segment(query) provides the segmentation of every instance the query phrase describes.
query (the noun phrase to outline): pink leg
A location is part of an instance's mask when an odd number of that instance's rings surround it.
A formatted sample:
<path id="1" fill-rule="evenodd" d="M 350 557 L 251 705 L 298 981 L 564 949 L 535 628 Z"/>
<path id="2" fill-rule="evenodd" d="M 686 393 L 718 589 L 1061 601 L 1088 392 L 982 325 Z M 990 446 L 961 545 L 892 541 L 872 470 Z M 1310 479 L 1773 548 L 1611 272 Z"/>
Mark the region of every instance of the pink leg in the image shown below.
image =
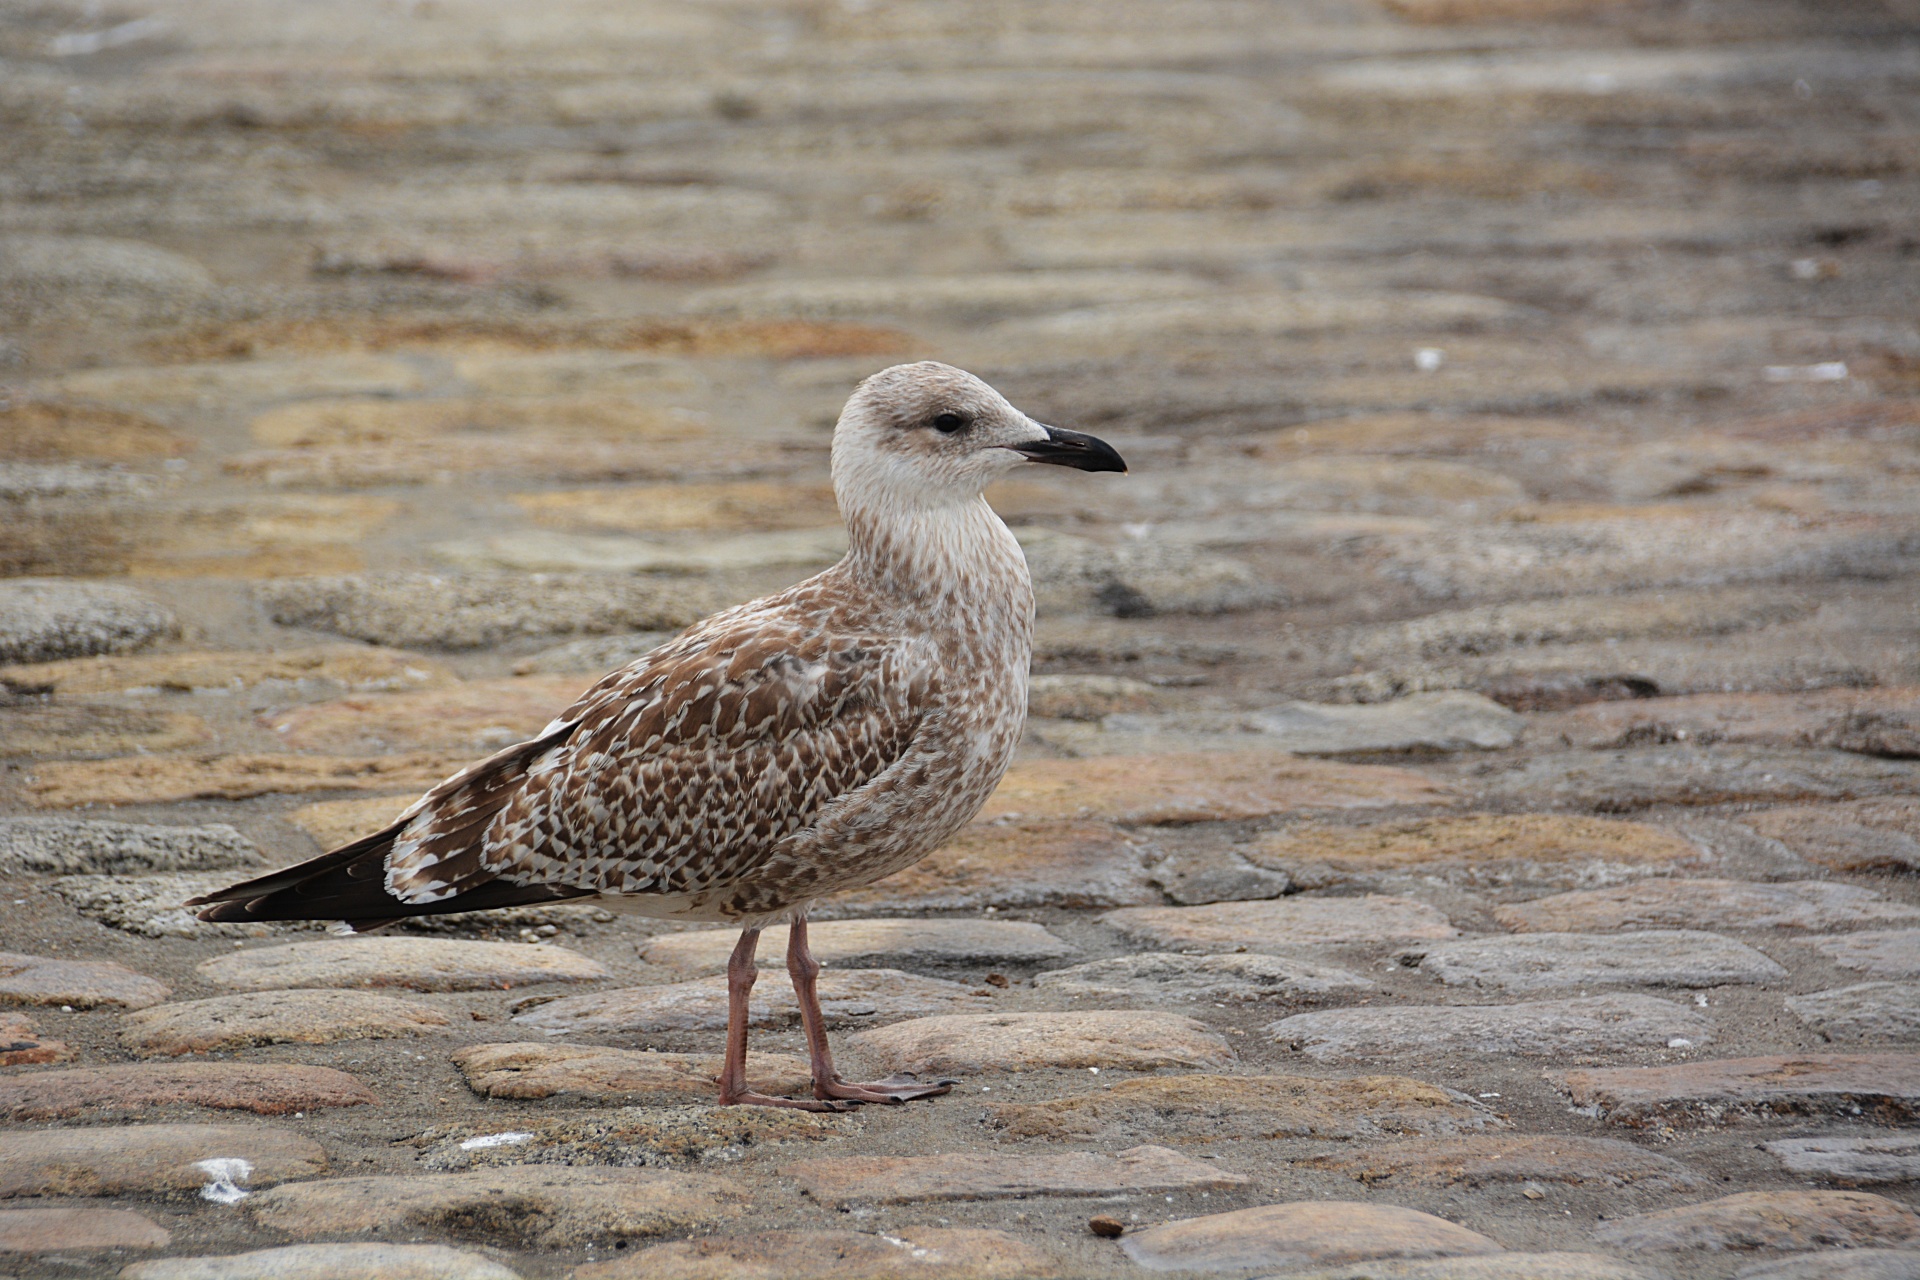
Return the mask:
<path id="1" fill-rule="evenodd" d="M 788 969 L 794 985 L 809 1049 L 815 1097 L 823 1101 L 901 1103 L 914 1098 L 946 1094 L 955 1082 L 950 1080 L 922 1082 L 910 1074 L 898 1074 L 863 1084 L 846 1083 L 834 1068 L 817 991 L 817 980 L 821 966 L 810 953 L 805 915 L 798 915 L 789 928 Z"/>
<path id="2" fill-rule="evenodd" d="M 749 1089 L 746 1071 L 750 993 L 757 975 L 754 959 L 761 930 L 755 927 L 744 930 L 730 958 L 727 971 L 729 1002 L 729 1014 L 723 1068 L 719 1083 L 719 1105 L 760 1105 L 818 1111 L 849 1110 L 848 1104 L 804 1099 L 792 1099 L 760 1094 Z"/>

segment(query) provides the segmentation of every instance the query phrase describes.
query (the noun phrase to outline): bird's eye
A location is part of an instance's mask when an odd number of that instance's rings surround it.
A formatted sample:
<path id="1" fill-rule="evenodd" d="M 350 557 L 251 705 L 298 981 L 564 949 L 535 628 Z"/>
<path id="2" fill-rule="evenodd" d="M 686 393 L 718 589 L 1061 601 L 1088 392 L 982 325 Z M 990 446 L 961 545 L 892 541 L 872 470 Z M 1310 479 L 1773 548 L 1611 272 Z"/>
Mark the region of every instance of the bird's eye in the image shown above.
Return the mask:
<path id="1" fill-rule="evenodd" d="M 932 419 L 931 425 L 937 430 L 945 434 L 952 434 L 965 428 L 968 424 L 968 419 L 962 414 L 951 412 L 943 412 Z"/>

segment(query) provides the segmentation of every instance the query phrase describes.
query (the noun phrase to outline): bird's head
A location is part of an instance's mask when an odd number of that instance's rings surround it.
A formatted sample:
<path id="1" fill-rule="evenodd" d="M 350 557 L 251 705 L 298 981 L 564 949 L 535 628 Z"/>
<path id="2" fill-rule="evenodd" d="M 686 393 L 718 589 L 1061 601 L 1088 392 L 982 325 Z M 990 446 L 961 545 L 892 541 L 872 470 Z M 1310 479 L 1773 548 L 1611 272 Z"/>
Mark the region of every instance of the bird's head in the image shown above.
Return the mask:
<path id="1" fill-rule="evenodd" d="M 949 365 L 925 361 L 894 366 L 864 379 L 848 401 L 837 423 L 832 446 L 832 477 L 843 502 L 884 502 L 926 508 L 971 501 L 996 479 L 1016 467 L 1037 463 L 1068 466 L 1087 471 L 1127 471 L 1119 454 L 1098 438 L 1036 423 L 979 378 Z"/>

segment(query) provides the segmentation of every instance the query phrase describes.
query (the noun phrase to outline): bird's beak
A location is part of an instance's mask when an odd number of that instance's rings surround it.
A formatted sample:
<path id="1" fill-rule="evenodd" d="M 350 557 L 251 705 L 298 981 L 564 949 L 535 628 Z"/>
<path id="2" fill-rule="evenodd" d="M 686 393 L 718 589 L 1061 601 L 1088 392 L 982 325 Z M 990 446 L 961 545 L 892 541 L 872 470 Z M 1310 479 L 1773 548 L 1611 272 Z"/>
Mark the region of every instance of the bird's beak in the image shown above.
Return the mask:
<path id="1" fill-rule="evenodd" d="M 1070 467 L 1089 472 L 1111 472 L 1126 473 L 1128 469 L 1120 455 L 1107 443 L 1093 436 L 1043 424 L 1039 424 L 1046 434 L 1045 439 L 1005 446 L 1035 462 Z"/>

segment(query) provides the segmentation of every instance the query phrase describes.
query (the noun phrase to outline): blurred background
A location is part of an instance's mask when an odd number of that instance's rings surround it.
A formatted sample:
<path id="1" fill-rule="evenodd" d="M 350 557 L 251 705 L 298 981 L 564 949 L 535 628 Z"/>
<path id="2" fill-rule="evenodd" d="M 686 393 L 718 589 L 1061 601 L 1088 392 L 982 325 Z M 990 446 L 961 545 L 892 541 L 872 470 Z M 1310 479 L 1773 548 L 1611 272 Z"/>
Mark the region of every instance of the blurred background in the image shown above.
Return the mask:
<path id="1" fill-rule="evenodd" d="M 1084 721 L 1120 708 L 1226 713 L 1292 698 L 1341 705 L 1460 688 L 1523 711 L 1663 693 L 1899 684 L 1914 676 L 1915 465 L 1920 462 L 1920 9 L 1896 0 L 1187 0 L 1161 4 L 832 0 L 731 4 L 674 0 L 13 3 L 0 10 L 1 574 L 126 584 L 170 622 L 10 642 L 15 662 L 139 646 L 226 653 L 308 647 L 323 691 L 412 676 L 326 676 L 327 645 L 360 641 L 430 655 L 450 675 L 535 682 L 475 696 L 477 721 L 290 727 L 282 684 L 252 698 L 259 719 L 194 731 L 226 746 L 473 749 L 537 726 L 579 683 L 703 613 L 829 564 L 842 546 L 824 464 L 836 409 L 860 376 L 901 359 L 937 357 L 981 373 L 1037 418 L 1109 436 L 1135 465 L 1125 481 L 1024 475 L 993 494 L 1026 542 L 1041 585 L 1043 673 L 1128 678 L 1118 702 L 1055 707 Z M 1040 727 L 1038 747 L 1076 753 L 1119 740 L 1085 741 Z"/>

